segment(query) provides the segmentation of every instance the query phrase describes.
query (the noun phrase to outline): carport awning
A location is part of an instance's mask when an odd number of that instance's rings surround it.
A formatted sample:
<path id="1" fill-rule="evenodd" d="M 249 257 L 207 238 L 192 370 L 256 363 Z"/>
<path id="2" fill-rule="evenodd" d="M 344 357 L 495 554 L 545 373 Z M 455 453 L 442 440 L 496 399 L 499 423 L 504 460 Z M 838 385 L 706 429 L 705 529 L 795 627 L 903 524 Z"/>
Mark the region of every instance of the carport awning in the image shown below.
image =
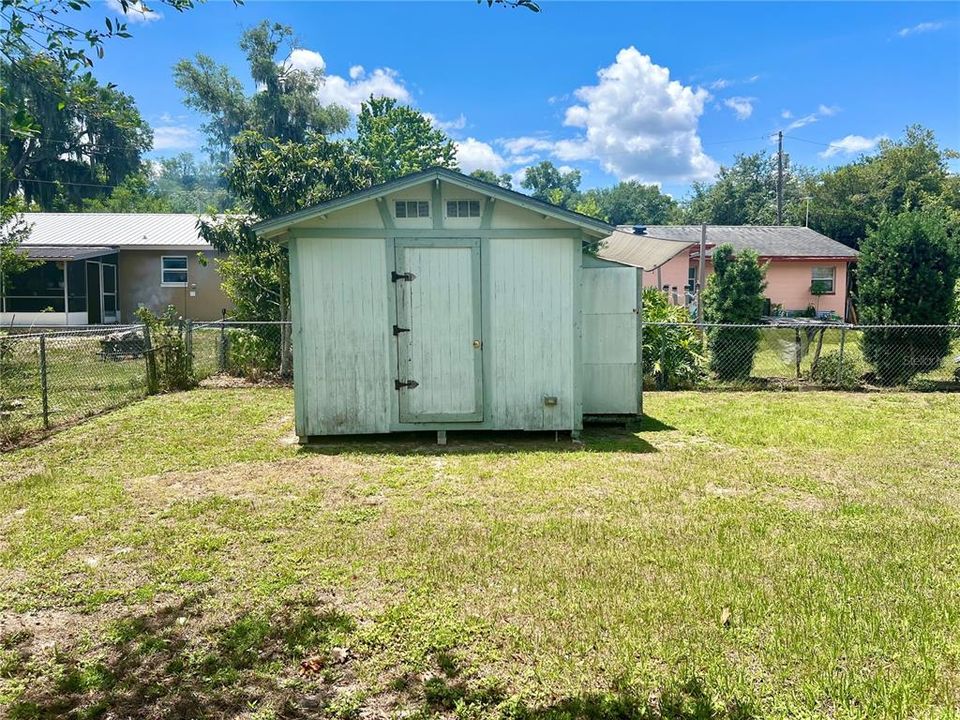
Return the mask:
<path id="1" fill-rule="evenodd" d="M 116 252 L 116 248 L 105 246 L 73 246 L 69 247 L 57 246 L 30 246 L 24 245 L 19 248 L 29 259 L 44 261 L 77 261 L 99 256 L 112 254 Z"/>
<path id="2" fill-rule="evenodd" d="M 620 231 L 616 231 L 603 240 L 597 253 L 598 258 L 621 264 L 636 267 L 648 271 L 656 269 L 681 253 L 689 251 L 695 244 L 686 241 L 670 240 Z"/>

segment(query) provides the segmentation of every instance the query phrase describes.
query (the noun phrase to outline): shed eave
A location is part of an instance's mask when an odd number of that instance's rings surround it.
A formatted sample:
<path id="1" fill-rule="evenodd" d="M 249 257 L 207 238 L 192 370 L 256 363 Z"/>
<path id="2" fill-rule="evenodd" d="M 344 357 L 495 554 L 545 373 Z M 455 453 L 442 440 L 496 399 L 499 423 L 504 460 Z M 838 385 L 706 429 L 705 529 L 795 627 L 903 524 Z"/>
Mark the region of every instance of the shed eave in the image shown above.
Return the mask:
<path id="1" fill-rule="evenodd" d="M 613 226 L 601 221 L 501 187 L 443 168 L 433 168 L 370 187 L 318 205 L 257 223 L 251 229 L 258 235 L 265 238 L 273 237 L 292 225 L 321 215 L 338 211 L 369 200 L 378 198 L 432 180 L 442 180 L 550 217 L 575 225 L 592 237 L 605 237 L 613 233 Z"/>

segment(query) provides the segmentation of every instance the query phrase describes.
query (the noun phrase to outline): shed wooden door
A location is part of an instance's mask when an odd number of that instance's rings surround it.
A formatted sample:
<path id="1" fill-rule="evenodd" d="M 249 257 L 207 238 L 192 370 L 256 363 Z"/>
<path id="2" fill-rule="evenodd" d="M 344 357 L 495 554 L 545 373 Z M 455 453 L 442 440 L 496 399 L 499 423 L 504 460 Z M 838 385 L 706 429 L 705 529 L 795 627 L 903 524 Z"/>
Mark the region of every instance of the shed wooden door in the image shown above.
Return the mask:
<path id="1" fill-rule="evenodd" d="M 399 414 L 400 422 L 472 422 L 483 420 L 480 255 L 480 240 L 396 240 L 396 292 L 397 324 L 394 330 L 397 339 Z"/>

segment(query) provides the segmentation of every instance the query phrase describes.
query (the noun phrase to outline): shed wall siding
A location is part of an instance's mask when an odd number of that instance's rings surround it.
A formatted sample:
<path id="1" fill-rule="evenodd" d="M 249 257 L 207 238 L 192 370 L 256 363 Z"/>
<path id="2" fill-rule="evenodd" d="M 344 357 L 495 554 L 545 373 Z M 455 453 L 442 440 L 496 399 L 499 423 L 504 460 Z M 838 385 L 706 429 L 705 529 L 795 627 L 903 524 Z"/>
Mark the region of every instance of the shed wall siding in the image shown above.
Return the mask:
<path id="1" fill-rule="evenodd" d="M 297 432 L 299 436 L 389 432 L 391 424 L 392 378 L 390 363 L 391 320 L 388 313 L 386 248 L 382 238 L 364 239 L 297 239 L 295 254 L 292 258 L 297 313 L 295 370 L 298 407 Z"/>
<path id="2" fill-rule="evenodd" d="M 568 238 L 515 240 L 491 239 L 486 243 L 489 295 L 486 306 L 490 315 L 484 359 L 488 365 L 490 419 L 495 427 L 527 430 L 574 429 L 580 427 L 575 379 L 574 346 L 579 320 L 574 301 L 573 285 L 579 281 L 579 242 Z M 558 397 L 557 406 L 544 405 L 545 396 Z"/>
<path id="3" fill-rule="evenodd" d="M 627 267 L 597 267 L 582 270 L 583 282 L 583 412 L 587 414 L 637 414 L 637 317 L 635 313 L 638 270 Z"/>

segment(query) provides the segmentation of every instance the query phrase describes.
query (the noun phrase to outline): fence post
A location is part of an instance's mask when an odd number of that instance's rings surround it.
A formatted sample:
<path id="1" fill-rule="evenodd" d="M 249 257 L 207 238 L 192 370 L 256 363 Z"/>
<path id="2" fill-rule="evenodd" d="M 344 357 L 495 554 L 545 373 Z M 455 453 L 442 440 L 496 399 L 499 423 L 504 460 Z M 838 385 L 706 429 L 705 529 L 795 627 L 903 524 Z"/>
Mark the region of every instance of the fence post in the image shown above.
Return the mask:
<path id="1" fill-rule="evenodd" d="M 220 324 L 220 337 L 218 359 L 218 371 L 222 373 L 226 371 L 227 367 L 227 342 L 225 329 L 226 309 L 223 309 Z"/>
<path id="2" fill-rule="evenodd" d="M 192 376 L 194 364 L 193 347 L 193 323 L 191 319 L 186 319 L 185 322 L 184 332 L 185 354 L 184 362 L 186 366 L 185 368 L 187 376 Z"/>
<path id="3" fill-rule="evenodd" d="M 799 382 L 801 375 L 801 358 L 802 346 L 799 326 L 795 330 L 795 356 L 796 378 Z"/>
<path id="4" fill-rule="evenodd" d="M 149 326 L 145 323 L 143 328 L 144 342 L 144 355 L 145 355 L 147 395 L 155 395 L 159 390 L 155 353 L 152 344 Z"/>
<path id="5" fill-rule="evenodd" d="M 46 332 L 42 331 L 40 337 L 39 355 L 40 365 L 40 375 L 42 408 L 43 426 L 45 430 L 50 428 L 49 411 L 48 374 L 46 348 Z"/>
<path id="6" fill-rule="evenodd" d="M 846 324 L 841 326 L 841 335 L 839 349 L 837 376 L 836 380 L 839 385 L 842 381 L 843 375 L 843 366 L 845 342 L 845 336 L 847 328 Z"/>

